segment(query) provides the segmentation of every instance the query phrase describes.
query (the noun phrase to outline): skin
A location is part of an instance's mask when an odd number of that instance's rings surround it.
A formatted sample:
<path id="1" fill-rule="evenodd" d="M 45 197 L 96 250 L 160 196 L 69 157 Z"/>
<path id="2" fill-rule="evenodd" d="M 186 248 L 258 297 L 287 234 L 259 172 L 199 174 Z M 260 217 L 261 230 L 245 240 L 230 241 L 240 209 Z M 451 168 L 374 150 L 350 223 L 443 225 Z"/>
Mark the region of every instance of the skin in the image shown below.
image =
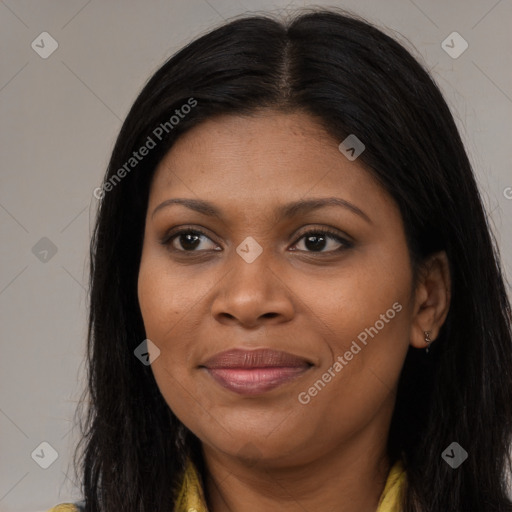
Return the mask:
<path id="1" fill-rule="evenodd" d="M 358 160 L 350 161 L 338 150 L 338 142 L 307 114 L 262 111 L 251 117 L 221 116 L 206 121 L 181 136 L 157 168 L 150 191 L 138 285 L 139 302 L 147 336 L 161 351 L 151 366 L 162 396 L 181 421 L 201 440 L 208 473 L 206 488 L 211 511 L 312 510 L 355 512 L 375 511 L 391 465 L 385 449 L 399 375 L 409 346 L 425 349 L 424 330 L 435 340 L 448 311 L 450 287 L 446 254 L 432 255 L 415 283 L 401 217 L 397 205 Z M 219 386 L 199 365 L 214 354 L 235 347 L 254 349 L 268 347 L 308 358 L 315 365 L 298 378 L 259 396 L 242 396 Z M 306 405 L 298 400 L 350 347 L 364 329 L 374 325 L 397 302 L 403 307 Z M 330 206 L 282 219 L 277 208 L 292 201 L 323 197 L 339 197 L 360 209 L 368 219 L 345 207 Z M 170 197 L 208 200 L 220 210 L 222 218 L 205 215 L 178 204 L 154 209 Z M 323 245 L 308 244 L 304 233 L 328 227 L 352 243 L 350 247 L 328 236 Z M 195 246 L 181 235 L 162 245 L 166 233 L 178 226 L 204 230 Z M 264 251 L 250 264 L 235 250 L 250 235 Z"/>

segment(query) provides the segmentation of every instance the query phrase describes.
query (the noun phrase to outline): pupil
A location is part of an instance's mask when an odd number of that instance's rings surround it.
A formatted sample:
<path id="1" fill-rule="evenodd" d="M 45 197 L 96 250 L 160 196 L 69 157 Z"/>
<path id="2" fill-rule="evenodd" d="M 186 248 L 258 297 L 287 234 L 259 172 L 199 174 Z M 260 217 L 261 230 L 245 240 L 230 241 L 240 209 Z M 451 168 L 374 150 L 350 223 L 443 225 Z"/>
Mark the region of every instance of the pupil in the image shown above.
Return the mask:
<path id="1" fill-rule="evenodd" d="M 325 237 L 322 235 L 317 236 L 315 235 L 311 235 L 306 238 L 305 244 L 308 249 L 323 249 L 325 246 Z M 318 241 L 319 239 L 323 241 L 320 243 L 321 247 L 318 246 L 318 243 L 314 243 L 310 246 L 309 242 L 312 240 L 316 240 Z"/>
<path id="2" fill-rule="evenodd" d="M 194 249 L 199 243 L 199 235 L 195 234 L 184 234 L 186 235 L 181 235 L 182 240 L 185 239 L 185 243 L 181 242 L 180 242 L 183 248 L 186 249 Z M 187 243 L 191 244 L 193 246 L 191 247 L 187 247 Z M 190 240 L 194 238 L 196 239 L 192 242 Z"/>

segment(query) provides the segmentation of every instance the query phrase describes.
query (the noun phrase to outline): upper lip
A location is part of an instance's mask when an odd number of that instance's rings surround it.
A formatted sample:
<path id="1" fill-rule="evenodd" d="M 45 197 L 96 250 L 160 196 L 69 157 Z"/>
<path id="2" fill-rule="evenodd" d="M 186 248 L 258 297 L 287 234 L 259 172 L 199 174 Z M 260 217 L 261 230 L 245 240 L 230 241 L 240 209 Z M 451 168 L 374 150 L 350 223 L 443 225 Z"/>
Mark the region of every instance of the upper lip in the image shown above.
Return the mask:
<path id="1" fill-rule="evenodd" d="M 210 358 L 200 365 L 211 369 L 230 368 L 228 369 L 241 368 L 257 368 L 280 367 L 299 367 L 312 366 L 311 362 L 305 358 L 285 352 L 264 348 L 251 350 L 241 349 L 232 349 L 217 354 Z"/>

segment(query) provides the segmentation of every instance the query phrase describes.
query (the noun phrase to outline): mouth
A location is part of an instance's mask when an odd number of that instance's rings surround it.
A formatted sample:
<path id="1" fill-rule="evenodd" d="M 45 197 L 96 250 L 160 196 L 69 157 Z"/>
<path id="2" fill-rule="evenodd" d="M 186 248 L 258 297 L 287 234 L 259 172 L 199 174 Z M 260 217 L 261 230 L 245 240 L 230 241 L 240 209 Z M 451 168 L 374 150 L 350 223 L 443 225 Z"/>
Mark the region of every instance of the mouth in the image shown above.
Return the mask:
<path id="1" fill-rule="evenodd" d="M 285 352 L 266 349 L 250 350 L 234 349 L 215 355 L 200 366 L 205 369 L 216 382 L 225 388 L 242 395 L 256 395 L 264 393 L 293 380 L 307 372 L 314 364 L 302 357 Z"/>

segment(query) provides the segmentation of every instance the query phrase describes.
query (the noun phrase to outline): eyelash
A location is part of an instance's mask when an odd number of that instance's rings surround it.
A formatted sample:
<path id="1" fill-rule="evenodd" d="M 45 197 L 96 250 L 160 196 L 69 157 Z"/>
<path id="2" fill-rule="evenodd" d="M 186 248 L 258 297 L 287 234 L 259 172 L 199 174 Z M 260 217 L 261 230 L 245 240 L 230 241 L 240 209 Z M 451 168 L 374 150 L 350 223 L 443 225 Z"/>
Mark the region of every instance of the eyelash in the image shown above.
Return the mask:
<path id="1" fill-rule="evenodd" d="M 299 241 L 308 236 L 315 235 L 319 235 L 321 236 L 328 235 L 327 238 L 332 238 L 342 245 L 337 249 L 329 251 L 307 251 L 301 250 L 296 252 L 303 252 L 311 254 L 328 254 L 337 253 L 353 247 L 353 243 L 342 237 L 336 232 L 327 228 L 319 228 L 315 229 L 312 229 L 301 234 L 296 240 L 293 245 L 296 245 Z M 196 228 L 183 228 L 177 231 L 172 231 L 164 236 L 159 242 L 173 252 L 190 253 L 194 253 L 209 252 L 207 251 L 196 251 L 198 250 L 189 251 L 172 248 L 172 242 L 181 235 L 186 234 L 202 235 L 210 240 L 212 239 L 204 232 L 200 229 Z"/>

